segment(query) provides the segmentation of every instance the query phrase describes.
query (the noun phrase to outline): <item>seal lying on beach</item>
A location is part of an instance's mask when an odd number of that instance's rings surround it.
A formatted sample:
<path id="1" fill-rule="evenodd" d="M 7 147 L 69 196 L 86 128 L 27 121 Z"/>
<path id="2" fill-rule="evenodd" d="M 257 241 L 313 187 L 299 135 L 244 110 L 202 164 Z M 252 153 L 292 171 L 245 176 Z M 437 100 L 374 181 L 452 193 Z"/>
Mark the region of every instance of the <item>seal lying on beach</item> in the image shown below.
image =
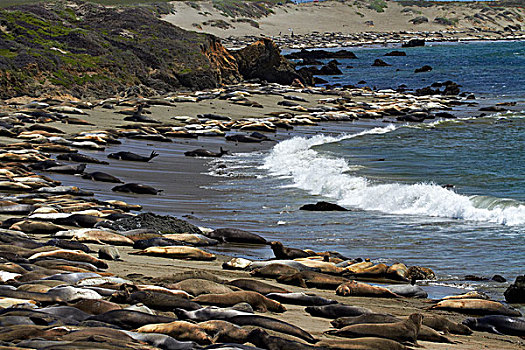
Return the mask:
<path id="1" fill-rule="evenodd" d="M 262 237 L 256 234 L 246 231 L 238 229 L 230 228 L 220 228 L 205 234 L 207 237 L 215 239 L 221 242 L 230 243 L 238 243 L 261 244 L 267 244 L 267 241 Z"/>
<path id="2" fill-rule="evenodd" d="M 119 183 L 123 183 L 123 181 L 116 177 L 112 175 L 103 172 L 95 171 L 96 172 L 87 173 L 83 173 L 81 178 L 104 182 Z"/>
<path id="3" fill-rule="evenodd" d="M 313 316 L 335 319 L 336 318 L 348 316 L 359 316 L 365 314 L 373 313 L 370 309 L 348 305 L 337 303 L 339 304 L 332 304 L 320 306 L 309 306 L 305 308 L 305 311 L 309 313 Z"/>
<path id="4" fill-rule="evenodd" d="M 222 147 L 220 147 L 220 152 L 213 152 L 208 150 L 202 149 L 197 149 L 190 151 L 185 152 L 184 154 L 185 156 L 194 157 L 221 157 L 225 154 L 229 154 L 229 151 L 225 150 L 224 151 Z"/>
<path id="5" fill-rule="evenodd" d="M 223 294 L 203 294 L 193 299 L 194 302 L 206 304 L 210 304 L 220 306 L 231 306 L 243 302 L 250 304 L 255 310 L 262 312 L 272 311 L 275 312 L 285 312 L 286 308 L 278 302 L 270 299 L 256 292 L 248 291 L 239 291 Z"/>
<path id="6" fill-rule="evenodd" d="M 329 299 L 318 296 L 314 294 L 309 294 L 301 292 L 291 293 L 270 293 L 265 296 L 269 298 L 283 303 L 300 305 L 309 306 L 318 306 L 334 304 L 339 303 L 335 300 Z"/>
<path id="7" fill-rule="evenodd" d="M 364 324 L 359 324 L 347 326 L 337 330 L 332 330 L 325 332 L 327 334 L 351 338 L 368 337 L 378 337 L 390 339 L 401 342 L 408 342 L 417 345 L 417 340 L 422 321 L 422 315 L 417 313 L 408 316 L 410 317 L 406 320 L 394 323 Z"/>
<path id="8" fill-rule="evenodd" d="M 363 338 L 347 339 L 343 340 L 335 339 L 328 339 L 322 340 L 315 345 L 321 348 L 344 350 L 345 349 L 351 350 L 360 349 L 365 349 L 398 350 L 408 350 L 413 348 L 408 347 L 396 341 L 390 339 L 374 337 L 361 337 Z"/>
<path id="9" fill-rule="evenodd" d="M 479 318 L 468 318 L 463 321 L 463 324 L 474 330 L 488 332 L 503 335 L 511 335 L 525 337 L 525 318 L 521 317 L 511 317 L 499 315 L 490 315 Z"/>
<path id="10" fill-rule="evenodd" d="M 154 151 L 151 152 L 150 156 L 147 157 L 143 156 L 130 152 L 124 151 L 114 153 L 110 153 L 107 157 L 111 159 L 124 160 L 129 161 L 133 161 L 148 162 L 152 159 L 158 156 L 159 154 Z"/>
<path id="11" fill-rule="evenodd" d="M 178 259 L 208 260 L 215 260 L 216 256 L 215 255 L 194 247 L 182 246 L 171 246 L 157 247 L 149 247 L 141 251 L 132 254 L 139 254 L 157 256 Z"/>
<path id="12" fill-rule="evenodd" d="M 377 286 L 370 285 L 366 283 L 359 282 L 352 280 L 353 281 L 346 282 L 338 286 L 336 290 L 336 294 L 343 296 L 359 296 L 378 297 L 395 298 L 399 297 L 398 295 L 385 288 Z"/>
<path id="13" fill-rule="evenodd" d="M 163 191 L 164 190 L 159 190 L 147 185 L 135 183 L 126 183 L 126 184 L 113 187 L 111 191 L 129 193 L 145 194 L 149 194 L 156 195 Z"/>
<path id="14" fill-rule="evenodd" d="M 274 254 L 277 259 L 290 259 L 303 258 L 315 255 L 309 252 L 305 251 L 301 249 L 285 247 L 281 242 L 277 241 L 271 241 L 270 245 Z"/>
<path id="15" fill-rule="evenodd" d="M 447 300 L 444 300 L 431 307 L 431 309 L 438 309 L 447 310 L 478 315 L 494 315 L 517 316 L 517 317 L 521 316 L 521 312 L 515 309 L 506 306 L 499 302 L 481 299 L 451 299 Z"/>
<path id="16" fill-rule="evenodd" d="M 301 271 L 291 275 L 283 275 L 278 277 L 277 282 L 299 286 L 305 288 L 333 289 L 335 289 L 343 283 L 348 282 L 347 278 L 325 274 L 312 271 Z"/>
<path id="17" fill-rule="evenodd" d="M 138 328 L 134 331 L 141 333 L 159 333 L 171 336 L 178 340 L 189 341 L 194 341 L 202 345 L 212 344 L 212 340 L 200 326 L 186 321 L 175 321 L 168 323 L 149 324 Z"/>
<path id="18" fill-rule="evenodd" d="M 225 283 L 228 285 L 234 286 L 244 290 L 253 291 L 257 292 L 261 294 L 266 295 L 270 293 L 290 293 L 287 290 L 280 287 L 274 286 L 264 282 L 258 280 L 246 279 L 238 279 Z"/>
<path id="19" fill-rule="evenodd" d="M 110 164 L 108 162 L 99 160 L 93 157 L 89 156 L 79 153 L 69 153 L 65 154 L 59 154 L 57 157 L 58 160 L 62 160 L 71 161 L 82 163 L 106 164 Z"/>

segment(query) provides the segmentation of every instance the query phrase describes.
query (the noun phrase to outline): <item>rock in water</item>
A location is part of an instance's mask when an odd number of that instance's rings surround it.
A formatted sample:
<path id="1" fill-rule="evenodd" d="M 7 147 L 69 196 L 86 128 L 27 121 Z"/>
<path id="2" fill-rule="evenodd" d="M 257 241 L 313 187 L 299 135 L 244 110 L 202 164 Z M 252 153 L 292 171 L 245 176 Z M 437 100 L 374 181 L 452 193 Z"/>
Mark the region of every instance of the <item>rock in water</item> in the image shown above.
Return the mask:
<path id="1" fill-rule="evenodd" d="M 349 211 L 349 210 L 343 207 L 336 204 L 323 201 L 321 201 L 314 204 L 307 204 L 300 207 L 300 210 L 313 211 Z"/>
<path id="2" fill-rule="evenodd" d="M 505 298 L 507 302 L 512 303 L 525 303 L 525 275 L 517 277 L 514 283 L 510 285 L 504 293 Z"/>
<path id="3" fill-rule="evenodd" d="M 391 65 L 380 59 L 376 59 L 372 65 L 373 66 L 378 67 L 382 67 L 391 66 Z"/>

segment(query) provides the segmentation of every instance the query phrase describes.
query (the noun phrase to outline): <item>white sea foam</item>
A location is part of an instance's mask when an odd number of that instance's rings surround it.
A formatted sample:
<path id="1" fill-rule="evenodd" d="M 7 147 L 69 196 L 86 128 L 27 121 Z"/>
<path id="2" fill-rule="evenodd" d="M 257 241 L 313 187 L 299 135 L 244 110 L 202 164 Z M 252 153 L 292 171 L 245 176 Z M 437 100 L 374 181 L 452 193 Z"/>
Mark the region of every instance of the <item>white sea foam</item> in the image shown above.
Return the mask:
<path id="1" fill-rule="evenodd" d="M 386 127 L 370 129 L 356 134 L 334 137 L 323 135 L 317 135 L 310 138 L 296 137 L 277 144 L 266 158 L 262 167 L 274 176 L 292 180 L 291 186 L 303 189 L 315 195 L 321 195 L 336 200 L 339 204 L 367 210 L 373 210 L 393 214 L 420 215 L 497 223 L 507 225 L 525 225 L 525 205 L 512 200 L 499 199 L 491 197 L 469 196 L 459 194 L 432 183 L 404 184 L 399 183 L 381 184 L 374 183 L 365 178 L 348 174 L 352 167 L 345 159 L 323 156 L 312 147 L 371 134 L 379 134 L 391 132 L 402 126 L 390 125 Z"/>

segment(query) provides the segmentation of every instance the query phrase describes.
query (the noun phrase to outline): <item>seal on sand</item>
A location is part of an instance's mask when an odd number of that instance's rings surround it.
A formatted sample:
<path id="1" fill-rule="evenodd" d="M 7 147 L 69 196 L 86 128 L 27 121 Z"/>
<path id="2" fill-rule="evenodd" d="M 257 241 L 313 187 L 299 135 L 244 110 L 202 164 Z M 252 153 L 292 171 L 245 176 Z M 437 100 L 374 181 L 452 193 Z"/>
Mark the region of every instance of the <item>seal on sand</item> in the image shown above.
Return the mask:
<path id="1" fill-rule="evenodd" d="M 305 311 L 309 313 L 313 316 L 328 318 L 332 318 L 333 319 L 346 316 L 357 316 L 369 313 L 373 313 L 370 309 L 348 305 L 337 303 L 339 304 L 333 304 L 321 306 L 309 306 L 305 308 Z"/>
<path id="2" fill-rule="evenodd" d="M 220 147 L 220 152 L 213 152 L 208 150 L 202 149 L 197 149 L 190 151 L 185 152 L 184 154 L 185 156 L 194 157 L 221 157 L 225 154 L 229 154 L 229 151 L 225 150 L 224 151 L 222 147 Z"/>
<path id="3" fill-rule="evenodd" d="M 213 342 L 231 342 L 236 343 L 243 344 L 253 339 L 252 332 L 236 325 L 232 323 L 222 320 L 211 320 L 209 321 L 201 322 L 197 325 L 208 334 L 213 337 Z"/>
<path id="4" fill-rule="evenodd" d="M 422 321 L 422 315 L 417 313 L 410 315 L 408 319 L 399 322 L 393 323 L 365 324 L 357 324 L 344 327 L 341 329 L 328 331 L 324 333 L 338 336 L 351 338 L 368 337 L 378 337 L 390 339 L 401 342 L 408 342 L 417 345 L 417 340 Z"/>
<path id="5" fill-rule="evenodd" d="M 278 277 L 277 280 L 278 282 L 287 284 L 296 285 L 305 288 L 310 288 L 312 287 L 322 289 L 335 289 L 343 283 L 349 280 L 343 277 L 342 277 L 325 274 L 311 271 L 301 271 L 291 275 L 283 275 Z"/>
<path id="6" fill-rule="evenodd" d="M 337 295 L 346 296 L 358 296 L 379 297 L 394 298 L 399 297 L 398 295 L 385 288 L 351 280 L 342 284 L 337 287 L 336 292 Z"/>
<path id="7" fill-rule="evenodd" d="M 525 337 L 525 319 L 521 317 L 511 317 L 499 315 L 491 315 L 479 318 L 468 318 L 463 321 L 463 324 L 474 330 L 488 332 L 498 334 L 512 335 L 516 336 Z"/>
<path id="8" fill-rule="evenodd" d="M 266 312 L 269 310 L 275 312 L 283 312 L 287 310 L 283 305 L 256 292 L 248 291 L 238 291 L 225 294 L 213 294 L 201 295 L 193 299 L 198 303 L 210 304 L 220 306 L 231 306 L 243 302 L 249 303 L 256 311 Z"/>
<path id="9" fill-rule="evenodd" d="M 267 296 L 268 293 L 290 293 L 287 290 L 261 281 L 249 279 L 238 279 L 225 283 L 228 285 L 234 286 L 244 290 L 254 291 Z"/>
<path id="10" fill-rule="evenodd" d="M 305 340 L 310 343 L 315 343 L 317 340 L 309 333 L 298 327 L 286 322 L 272 318 L 264 316 L 258 315 L 239 315 L 228 319 L 228 321 L 237 325 L 242 326 L 256 326 L 297 337 L 298 338 Z"/>
<path id="11" fill-rule="evenodd" d="M 230 242 L 237 243 L 262 244 L 267 244 L 267 242 L 264 238 L 260 236 L 247 231 L 231 228 L 220 228 L 222 229 L 217 229 L 208 233 L 205 233 L 206 236 L 226 243 Z"/>
<path id="12" fill-rule="evenodd" d="M 103 172 L 97 171 L 94 172 L 82 174 L 82 178 L 97 181 L 103 182 L 118 183 L 123 183 L 123 181 L 116 177 L 112 175 Z"/>
<path id="13" fill-rule="evenodd" d="M 233 308 L 221 308 L 214 306 L 209 306 L 196 310 L 192 311 L 188 311 L 181 309 L 174 309 L 174 311 L 180 319 L 188 319 L 196 321 L 221 320 L 227 320 L 235 316 L 247 315 L 252 314 L 244 311 L 240 311 Z"/>
<path id="14" fill-rule="evenodd" d="M 334 304 L 339 303 L 335 300 L 329 299 L 318 296 L 314 294 L 309 294 L 301 292 L 291 293 L 270 293 L 265 296 L 269 298 L 283 303 L 300 305 L 309 306 L 318 306 Z"/>
<path id="15" fill-rule="evenodd" d="M 488 315 L 492 314 L 510 316 L 521 316 L 520 311 L 506 306 L 498 302 L 481 299 L 452 299 L 448 300 L 444 300 L 431 307 L 431 309 L 440 309 L 479 315 Z"/>
<path id="16" fill-rule="evenodd" d="M 292 259 L 308 257 L 314 255 L 314 254 L 305 251 L 300 249 L 294 248 L 290 248 L 283 246 L 282 242 L 276 241 L 272 241 L 270 244 L 276 258 L 279 259 Z"/>
<path id="17" fill-rule="evenodd" d="M 121 152 L 112 153 L 108 155 L 108 158 L 113 159 L 131 161 L 149 162 L 152 159 L 158 156 L 160 154 L 158 154 L 154 151 L 151 152 L 150 156 L 147 157 L 143 156 L 130 152 L 125 151 L 121 151 Z"/>
<path id="18" fill-rule="evenodd" d="M 147 185 L 135 183 L 126 183 L 126 184 L 113 187 L 111 190 L 115 192 L 133 193 L 142 194 L 149 194 L 156 195 L 164 190 L 159 190 Z"/>
<path id="19" fill-rule="evenodd" d="M 180 246 L 166 246 L 162 247 L 149 247 L 143 250 L 138 252 L 134 252 L 133 254 L 139 254 L 165 257 L 170 258 L 179 259 L 202 260 L 213 260 L 217 259 L 215 255 L 194 247 Z"/>
<path id="20" fill-rule="evenodd" d="M 274 336 L 269 335 L 265 330 L 261 329 L 254 329 L 250 335 L 250 339 L 253 344 L 260 347 L 264 349 L 275 349 L 298 350 L 315 350 L 320 348 L 292 340 L 285 339 L 280 337 Z"/>
<path id="21" fill-rule="evenodd" d="M 130 330 L 136 328 L 146 325 L 156 323 L 160 323 L 164 322 L 166 323 L 175 321 L 177 319 L 169 317 L 152 315 L 145 313 L 137 311 L 127 310 L 121 309 L 123 310 L 114 310 L 101 314 L 89 317 L 88 320 L 91 320 L 103 322 L 115 325 L 121 328 L 126 330 Z"/>
<path id="22" fill-rule="evenodd" d="M 322 340 L 315 345 L 323 348 L 343 350 L 368 349 L 395 350 L 405 350 L 412 349 L 396 341 L 389 339 L 374 337 L 363 337 L 361 338 L 340 340 L 338 339 L 328 339 Z"/>
<path id="23" fill-rule="evenodd" d="M 200 326 L 190 323 L 186 321 L 174 321 L 169 323 L 165 323 L 149 324 L 138 328 L 134 331 L 141 333 L 159 333 L 168 335 L 173 337 L 179 340 L 185 340 L 194 341 L 199 344 L 204 345 L 211 344 L 212 340 Z"/>
<path id="24" fill-rule="evenodd" d="M 168 285 L 168 288 L 173 289 L 181 289 L 195 296 L 198 296 L 204 294 L 220 294 L 231 293 L 233 290 L 222 284 L 207 280 L 203 279 L 186 279 L 186 280 L 173 284 Z"/>

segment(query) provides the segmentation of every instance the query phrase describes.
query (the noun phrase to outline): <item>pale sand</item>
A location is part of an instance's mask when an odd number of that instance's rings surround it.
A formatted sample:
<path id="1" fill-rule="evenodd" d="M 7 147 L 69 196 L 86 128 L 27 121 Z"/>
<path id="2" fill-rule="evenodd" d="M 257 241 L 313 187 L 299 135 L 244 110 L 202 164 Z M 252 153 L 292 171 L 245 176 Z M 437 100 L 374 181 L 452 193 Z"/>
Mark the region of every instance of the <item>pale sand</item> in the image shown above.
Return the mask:
<path id="1" fill-rule="evenodd" d="M 361 5 L 355 5 L 353 1 L 342 2 L 336 1 L 329 1 L 316 3 L 290 4 L 273 7 L 274 14 L 261 18 L 253 18 L 259 25 L 258 29 L 247 23 L 233 22 L 231 17 L 227 17 L 214 8 L 209 1 L 198 1 L 199 9 L 192 8 L 187 2 L 172 2 L 177 13 L 166 16 L 165 20 L 184 29 L 210 33 L 222 38 L 231 37 L 241 37 L 249 35 L 258 36 L 283 36 L 290 33 L 289 29 L 293 30 L 294 34 L 305 35 L 313 32 L 326 33 L 336 32 L 347 33 L 378 32 L 384 33 L 406 31 L 412 32 L 419 31 L 461 31 L 465 30 L 486 31 L 478 35 L 490 37 L 495 34 L 488 31 L 501 30 L 508 25 L 522 25 L 518 18 L 505 17 L 499 14 L 505 10 L 491 10 L 487 12 L 482 12 L 479 6 L 462 3 L 455 4 L 447 3 L 426 7 L 413 6 L 405 7 L 394 1 L 387 1 L 388 7 L 381 13 Z M 222 20 L 230 24 L 231 28 L 223 29 L 209 25 L 203 25 L 203 21 Z M 432 22 L 438 17 L 457 20 L 457 26 L 445 26 Z M 464 17 L 475 15 L 479 13 L 484 16 L 488 14 L 491 18 L 480 23 Z M 428 17 L 429 23 L 414 25 L 408 21 L 419 16 Z M 525 13 L 524 8 L 511 8 L 510 10 L 524 17 Z M 372 21 L 373 26 L 365 22 Z M 201 29 L 195 25 L 201 25 Z"/>

